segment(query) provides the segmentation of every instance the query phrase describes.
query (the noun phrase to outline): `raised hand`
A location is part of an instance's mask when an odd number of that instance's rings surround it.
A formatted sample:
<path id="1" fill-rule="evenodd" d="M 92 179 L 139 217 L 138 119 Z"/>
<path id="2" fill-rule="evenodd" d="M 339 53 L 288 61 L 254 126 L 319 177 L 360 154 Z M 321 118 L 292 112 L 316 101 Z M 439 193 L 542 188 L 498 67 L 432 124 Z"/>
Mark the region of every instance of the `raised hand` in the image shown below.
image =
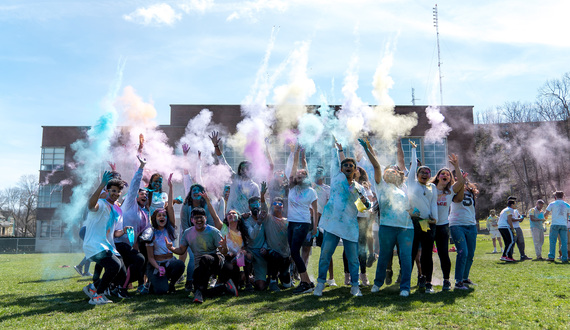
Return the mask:
<path id="1" fill-rule="evenodd" d="M 227 240 L 225 236 L 223 236 L 219 242 L 220 246 L 224 251 L 228 251 L 227 244 Z"/>
<path id="2" fill-rule="evenodd" d="M 164 237 L 164 238 L 166 245 L 166 246 L 169 251 L 173 251 L 174 250 L 172 242 L 169 241 L 167 237 Z"/>
<path id="3" fill-rule="evenodd" d="M 109 171 L 105 171 L 102 176 L 102 178 L 101 183 L 106 185 L 113 177 L 112 173 Z"/>
<path id="4" fill-rule="evenodd" d="M 116 171 L 116 164 L 112 162 L 109 161 L 108 163 L 112 171 Z"/>
<path id="5" fill-rule="evenodd" d="M 173 173 L 170 173 L 169 177 L 167 182 L 169 187 L 172 187 L 172 179 Z"/>
<path id="6" fill-rule="evenodd" d="M 208 194 L 205 192 L 200 192 L 199 195 L 207 202 L 211 201 L 210 200 Z"/>
<path id="7" fill-rule="evenodd" d="M 265 196 L 264 195 L 267 191 L 267 182 L 263 181 L 261 184 L 261 193 L 260 191 L 261 196 Z"/>
<path id="8" fill-rule="evenodd" d="M 415 143 L 411 140 L 409 140 L 409 142 L 412 147 L 413 148 L 417 148 L 417 144 Z"/>
<path id="9" fill-rule="evenodd" d="M 449 156 L 449 161 L 451 165 L 455 167 L 459 167 L 459 162 L 458 158 L 456 154 L 452 154 L 450 155 Z"/>
<path id="10" fill-rule="evenodd" d="M 188 152 L 189 152 L 190 148 L 188 144 L 184 143 L 182 146 L 182 148 L 184 156 L 187 156 Z"/>
<path id="11" fill-rule="evenodd" d="M 365 151 L 368 150 L 368 145 L 367 141 L 363 140 L 365 139 L 360 139 L 360 137 L 358 140 L 359 144 L 363 147 Z"/>
<path id="12" fill-rule="evenodd" d="M 145 142 L 144 135 L 141 133 L 139 136 L 139 143 L 138 152 L 141 153 L 143 149 L 144 143 Z"/>
<path id="13" fill-rule="evenodd" d="M 137 159 L 139 160 L 140 164 L 140 168 L 143 168 L 146 164 L 147 163 L 146 158 L 143 158 L 139 155 L 137 155 Z"/>
<path id="14" fill-rule="evenodd" d="M 221 138 L 219 138 L 219 132 L 215 131 L 213 131 L 209 137 L 210 138 L 212 142 L 215 147 L 219 147 L 218 146 L 221 140 Z"/>

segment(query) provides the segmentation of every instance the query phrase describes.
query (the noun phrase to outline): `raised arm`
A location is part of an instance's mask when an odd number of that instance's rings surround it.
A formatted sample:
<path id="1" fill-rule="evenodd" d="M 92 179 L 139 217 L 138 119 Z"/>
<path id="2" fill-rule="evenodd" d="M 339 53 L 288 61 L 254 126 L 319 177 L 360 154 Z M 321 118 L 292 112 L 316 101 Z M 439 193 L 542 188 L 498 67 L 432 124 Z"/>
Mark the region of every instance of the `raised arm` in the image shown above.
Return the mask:
<path id="1" fill-rule="evenodd" d="M 464 187 L 465 183 L 465 178 L 461 175 L 460 174 L 456 181 L 453 185 L 452 188 L 454 193 L 457 194 Z M 452 165 L 454 168 L 456 175 L 457 173 L 462 174 L 461 171 L 458 158 L 456 154 L 451 154 L 449 157 L 449 161 Z"/>
<path id="2" fill-rule="evenodd" d="M 402 148 L 401 139 L 398 139 L 397 144 L 397 164 L 401 171 L 405 171 L 405 160 L 404 153 Z"/>
<path id="3" fill-rule="evenodd" d="M 269 165 L 270 173 L 272 174 L 274 170 L 274 162 L 273 162 L 269 148 L 270 142 L 269 143 L 269 138 L 265 138 L 265 151 L 266 155 Z"/>
<path id="4" fill-rule="evenodd" d="M 382 174 L 381 167 L 376 157 L 372 152 L 372 148 L 369 142 L 362 139 L 358 139 L 359 142 L 364 149 L 365 152 L 368 158 L 374 169 L 375 179 L 376 184 L 380 184 L 382 180 Z"/>
<path id="5" fill-rule="evenodd" d="M 221 138 L 219 138 L 219 132 L 213 131 L 209 137 L 211 140 L 213 144 L 215 149 L 215 153 L 217 156 L 219 164 L 225 166 L 231 171 L 233 175 L 236 175 L 236 173 L 233 169 L 227 162 L 220 148 Z"/>
<path id="6" fill-rule="evenodd" d="M 175 218 L 175 214 L 173 206 L 174 199 L 173 196 L 173 192 L 172 179 L 173 173 L 170 173 L 168 180 L 169 191 L 168 192 L 168 200 L 166 209 L 169 221 L 171 222 L 172 226 L 176 226 Z"/>
<path id="7" fill-rule="evenodd" d="M 137 203 L 136 201 L 138 196 L 138 192 L 142 178 L 144 166 L 146 165 L 146 160 L 139 155 L 136 156 L 139 161 L 140 165 L 138 169 L 135 173 L 130 183 L 126 198 L 121 206 L 121 208 L 125 210 L 129 208 Z"/>
<path id="8" fill-rule="evenodd" d="M 417 152 L 416 150 L 417 146 L 414 142 L 410 140 L 409 142 L 412 148 L 411 151 L 411 163 L 408 175 L 407 180 L 408 185 L 413 182 L 417 181 L 416 173 L 417 167 Z"/>
<path id="9" fill-rule="evenodd" d="M 299 162 L 300 150 L 300 146 L 298 145 L 297 144 L 294 154 L 293 162 L 289 178 L 290 178 L 298 173 L 297 172 Z"/>
<path id="10" fill-rule="evenodd" d="M 218 215 L 215 209 L 212 204 L 210 199 L 207 193 L 203 191 L 200 195 L 206 202 L 208 210 L 214 222 L 214 226 L 219 230 L 221 230 L 223 226 L 223 224 Z"/>
<path id="11" fill-rule="evenodd" d="M 110 171 L 105 171 L 103 174 L 101 182 L 95 191 L 91 196 L 89 199 L 88 204 L 88 208 L 89 210 L 94 212 L 98 211 L 99 208 L 98 203 L 99 195 L 100 197 L 102 191 L 110 180 L 112 179 L 112 175 Z"/>

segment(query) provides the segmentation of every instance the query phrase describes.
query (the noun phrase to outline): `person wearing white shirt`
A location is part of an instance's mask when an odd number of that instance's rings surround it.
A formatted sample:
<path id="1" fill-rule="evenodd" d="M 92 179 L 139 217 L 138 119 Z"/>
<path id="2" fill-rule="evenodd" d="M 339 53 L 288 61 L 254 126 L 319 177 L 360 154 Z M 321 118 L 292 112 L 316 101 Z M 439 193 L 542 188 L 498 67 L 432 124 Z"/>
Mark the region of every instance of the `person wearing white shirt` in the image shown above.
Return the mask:
<path id="1" fill-rule="evenodd" d="M 547 261 L 554 261 L 556 245 L 558 236 L 560 237 L 562 257 L 561 255 L 562 262 L 568 262 L 568 230 L 567 223 L 570 212 L 570 205 L 563 200 L 565 195 L 563 191 L 557 191 L 553 194 L 556 200 L 548 205 L 546 209 L 545 218 L 547 218 L 551 213 L 552 217 L 549 238 L 550 244 L 550 248 Z"/>

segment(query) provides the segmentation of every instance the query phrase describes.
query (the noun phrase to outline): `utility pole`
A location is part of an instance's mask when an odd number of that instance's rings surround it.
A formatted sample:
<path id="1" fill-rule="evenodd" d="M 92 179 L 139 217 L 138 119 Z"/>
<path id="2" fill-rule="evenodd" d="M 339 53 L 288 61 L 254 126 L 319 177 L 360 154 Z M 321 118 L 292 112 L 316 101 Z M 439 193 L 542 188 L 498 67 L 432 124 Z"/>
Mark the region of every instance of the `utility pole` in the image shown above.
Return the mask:
<path id="1" fill-rule="evenodd" d="M 442 84 L 441 63 L 439 37 L 438 15 L 437 3 L 433 9 L 433 18 L 434 26 L 436 29 L 437 41 L 438 61 L 439 80 L 440 96 L 440 105 L 443 105 L 443 99 Z"/>
<path id="2" fill-rule="evenodd" d="M 412 94 L 412 105 L 416 106 L 414 105 L 416 105 L 416 100 L 420 100 L 418 99 L 416 99 L 415 96 L 415 90 L 412 86 L 411 90 Z"/>

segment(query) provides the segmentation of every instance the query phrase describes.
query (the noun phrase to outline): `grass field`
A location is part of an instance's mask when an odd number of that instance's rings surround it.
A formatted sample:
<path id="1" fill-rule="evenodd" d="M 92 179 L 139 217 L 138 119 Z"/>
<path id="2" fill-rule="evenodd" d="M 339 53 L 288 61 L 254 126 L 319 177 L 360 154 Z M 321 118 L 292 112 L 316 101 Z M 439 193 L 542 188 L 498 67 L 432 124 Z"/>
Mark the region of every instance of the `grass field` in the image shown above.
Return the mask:
<path id="1" fill-rule="evenodd" d="M 558 262 L 530 261 L 507 264 L 500 262 L 498 254 L 490 254 L 492 246 L 489 236 L 479 234 L 476 254 L 470 278 L 478 284 L 473 290 L 457 292 L 441 292 L 441 287 L 436 287 L 436 294 L 428 295 L 418 292 L 412 287 L 412 294 L 406 298 L 399 297 L 397 284 L 383 289 L 378 293 L 370 294 L 370 287 L 363 288 L 363 297 L 351 297 L 347 286 L 325 289 L 323 297 L 317 298 L 311 294 L 293 295 L 290 289 L 277 293 L 241 293 L 239 298 L 224 297 L 208 299 L 201 305 L 194 305 L 180 286 L 177 293 L 165 296 L 139 296 L 129 299 L 102 306 L 91 306 L 81 289 L 89 280 L 78 276 L 71 266 L 81 261 L 82 254 L 52 254 L 0 255 L 0 328 L 190 328 L 393 328 L 568 328 L 570 324 L 570 265 Z M 340 285 L 343 281 L 341 247 L 334 256 L 336 280 Z M 309 272 L 315 278 L 319 252 L 318 247 L 311 256 Z M 534 248 L 528 231 L 526 231 L 526 254 L 534 257 Z M 439 263 L 434 253 L 434 278 L 441 278 Z M 375 265 L 367 271 L 372 282 L 375 272 Z M 456 255 L 452 253 L 452 279 Z M 412 285 L 416 284 L 415 271 L 412 275 Z M 548 250 L 548 238 L 543 248 Z"/>

